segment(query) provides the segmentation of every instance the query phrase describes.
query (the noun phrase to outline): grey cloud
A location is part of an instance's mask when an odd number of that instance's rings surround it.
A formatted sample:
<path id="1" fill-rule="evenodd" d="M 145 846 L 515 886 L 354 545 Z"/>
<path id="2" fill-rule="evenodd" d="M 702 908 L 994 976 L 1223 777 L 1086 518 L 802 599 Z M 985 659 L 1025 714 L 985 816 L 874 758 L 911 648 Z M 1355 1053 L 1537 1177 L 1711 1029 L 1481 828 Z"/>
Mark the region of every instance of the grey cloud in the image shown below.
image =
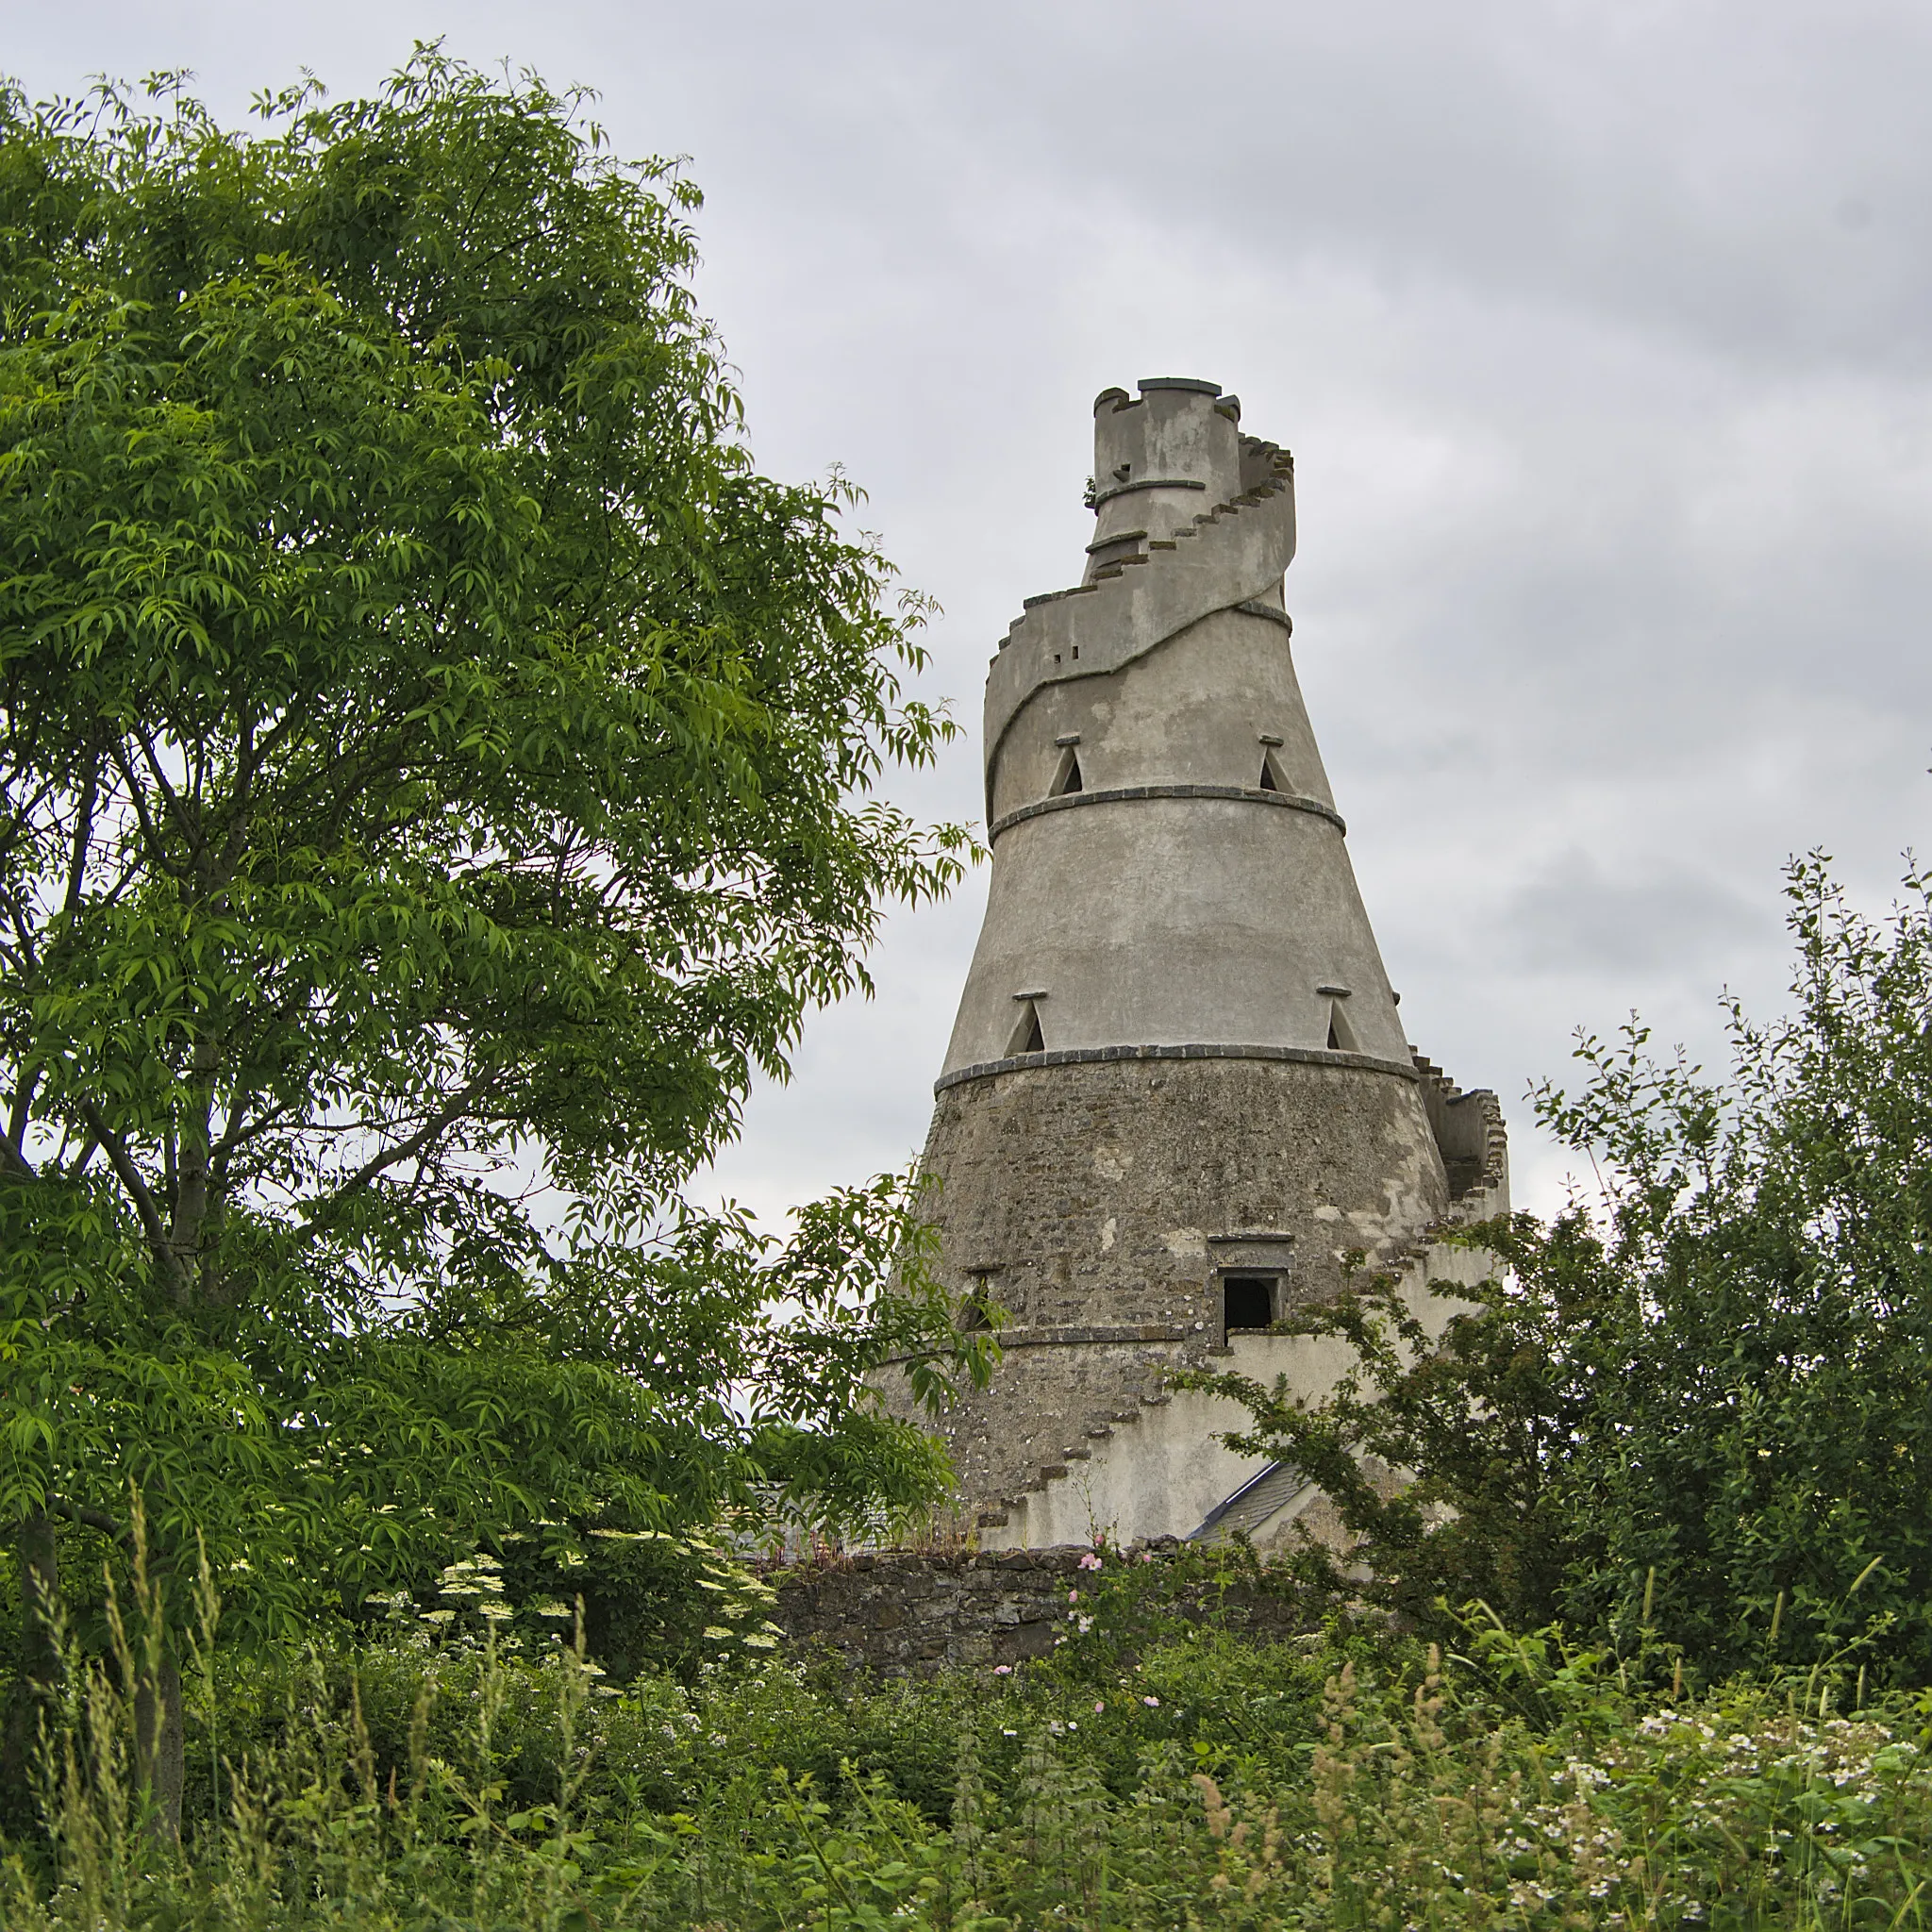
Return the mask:
<path id="1" fill-rule="evenodd" d="M 1589 852 L 1572 848 L 1509 895 L 1498 935 L 1527 970 L 1604 975 L 1658 971 L 1680 974 L 1720 972 L 1727 955 L 1762 942 L 1776 918 L 1720 877 L 1687 868 L 1655 871 L 1641 879 L 1608 879 Z"/>
<path id="2" fill-rule="evenodd" d="M 988 1 L 973 8 L 750 0 L 729 8 L 578 0 L 546 8 L 472 0 L 450 43 L 602 88 L 600 114 L 620 152 L 687 151 L 706 193 L 702 296 L 743 373 L 757 455 L 787 475 L 841 461 L 872 493 L 862 519 L 944 608 L 929 687 L 975 727 L 985 660 L 1023 598 L 1078 573 L 1091 396 L 1150 373 L 1200 373 L 1241 392 L 1249 425 L 1296 450 L 1303 540 L 1288 586 L 1298 661 L 1368 902 L 1419 1046 L 1514 1108 L 1521 1195 L 1547 1205 L 1562 1174 L 1518 1104 L 1531 1079 L 1564 1069 L 1572 1029 L 1641 1008 L 1664 1036 L 1713 1053 L 1721 984 L 1765 1008 L 1784 994 L 1778 867 L 1788 853 L 1824 843 L 1867 904 L 1885 904 L 1901 845 L 1925 842 L 1932 728 L 1932 15 L 1903 1 L 1689 0 L 1608 7 L 1239 0 L 1199 10 L 1132 0 Z M 815 1022 L 790 1087 L 760 1091 L 712 1182 L 768 1212 L 916 1148 L 976 924 L 977 881 L 948 908 L 893 918 L 873 963 L 880 996 Z M 194 64 L 225 113 L 306 62 L 340 92 L 368 85 L 447 19 L 414 0 L 270 9 L 221 0 L 169 10 L 106 3 L 11 21 L 5 59 L 41 91 L 97 70 Z M 976 742 L 893 788 L 912 810 L 969 818 L 979 812 Z"/>

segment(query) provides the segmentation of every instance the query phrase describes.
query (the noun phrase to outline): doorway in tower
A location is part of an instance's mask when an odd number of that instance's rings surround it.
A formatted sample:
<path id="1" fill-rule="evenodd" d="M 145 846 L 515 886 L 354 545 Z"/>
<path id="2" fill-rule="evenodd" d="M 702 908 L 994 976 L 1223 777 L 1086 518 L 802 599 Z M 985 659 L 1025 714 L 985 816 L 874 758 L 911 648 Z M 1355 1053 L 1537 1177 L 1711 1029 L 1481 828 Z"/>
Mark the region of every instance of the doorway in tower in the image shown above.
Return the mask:
<path id="1" fill-rule="evenodd" d="M 1265 1331 L 1277 1317 L 1278 1276 L 1256 1274 L 1230 1274 L 1221 1278 L 1223 1342 L 1237 1333 Z"/>

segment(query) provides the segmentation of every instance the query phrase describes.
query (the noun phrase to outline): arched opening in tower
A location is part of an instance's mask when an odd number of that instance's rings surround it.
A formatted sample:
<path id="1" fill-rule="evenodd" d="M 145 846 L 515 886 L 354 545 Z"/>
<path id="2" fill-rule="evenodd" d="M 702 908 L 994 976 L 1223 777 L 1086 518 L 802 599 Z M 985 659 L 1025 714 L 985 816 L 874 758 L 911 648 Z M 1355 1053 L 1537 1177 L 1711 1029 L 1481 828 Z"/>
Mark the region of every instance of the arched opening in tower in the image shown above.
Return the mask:
<path id="1" fill-rule="evenodd" d="M 1049 795 L 1059 796 L 1080 792 L 1084 790 L 1082 775 L 1076 752 L 1070 747 L 1063 755 Z"/>
<path id="2" fill-rule="evenodd" d="M 1046 1051 L 1038 1008 L 1031 999 L 1023 1004 L 1021 1015 L 1008 1050 L 1008 1057 Z"/>

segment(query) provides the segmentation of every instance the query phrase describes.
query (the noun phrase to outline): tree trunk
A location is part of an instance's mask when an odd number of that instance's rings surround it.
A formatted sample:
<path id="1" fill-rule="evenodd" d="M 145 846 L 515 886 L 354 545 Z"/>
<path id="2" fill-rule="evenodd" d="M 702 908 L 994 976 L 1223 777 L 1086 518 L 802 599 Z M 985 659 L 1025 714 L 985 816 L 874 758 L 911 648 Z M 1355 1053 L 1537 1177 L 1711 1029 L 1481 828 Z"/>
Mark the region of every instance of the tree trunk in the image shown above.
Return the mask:
<path id="1" fill-rule="evenodd" d="M 171 1645 L 162 1649 L 152 1671 L 143 1671 L 137 1686 L 135 1710 L 137 1783 L 151 1806 L 150 1829 L 155 1837 L 171 1844 L 179 1842 L 185 1774 L 185 1733 L 182 1692 L 178 1663 Z"/>
<path id="2" fill-rule="evenodd" d="M 51 1724 L 59 1685 L 61 1661 L 54 1625 L 58 1601 L 58 1554 L 56 1524 L 51 1517 L 37 1511 L 27 1516 L 16 1528 L 21 1609 L 20 1667 L 8 1703 L 4 1737 L 0 1741 L 0 1792 L 10 1798 L 28 1791 L 43 1718 Z"/>

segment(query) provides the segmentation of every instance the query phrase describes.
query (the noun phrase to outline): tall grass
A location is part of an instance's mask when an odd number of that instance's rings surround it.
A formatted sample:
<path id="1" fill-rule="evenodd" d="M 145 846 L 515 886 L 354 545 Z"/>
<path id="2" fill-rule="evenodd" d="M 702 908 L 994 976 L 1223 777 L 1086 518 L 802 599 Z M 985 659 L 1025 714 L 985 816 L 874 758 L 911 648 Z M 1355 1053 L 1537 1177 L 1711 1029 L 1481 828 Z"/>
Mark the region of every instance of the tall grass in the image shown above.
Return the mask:
<path id="1" fill-rule="evenodd" d="M 0 1866 L 0 1914 L 8 1932 L 135 1926 L 266 1932 L 287 1928 L 651 1928 L 1067 1927 L 1908 1927 L 1932 1917 L 1932 1768 L 1924 1750 L 1932 1699 L 1857 1709 L 1856 1682 L 1827 1674 L 1691 1694 L 1646 1693 L 1614 1661 L 1491 1631 L 1460 1659 L 1348 1631 L 1272 1646 L 1193 1630 L 1102 1671 L 1061 1660 L 1014 1675 L 871 1689 L 793 1662 L 743 1660 L 688 1686 L 655 1676 L 615 1691 L 570 1643 L 536 1656 L 401 1635 L 358 1653 L 241 1671 L 197 1641 L 189 1676 L 192 1782 L 180 1846 L 151 1830 L 139 1777 L 139 1619 L 100 1661 L 75 1660 L 42 1757 L 38 1829 L 12 1840 Z"/>

